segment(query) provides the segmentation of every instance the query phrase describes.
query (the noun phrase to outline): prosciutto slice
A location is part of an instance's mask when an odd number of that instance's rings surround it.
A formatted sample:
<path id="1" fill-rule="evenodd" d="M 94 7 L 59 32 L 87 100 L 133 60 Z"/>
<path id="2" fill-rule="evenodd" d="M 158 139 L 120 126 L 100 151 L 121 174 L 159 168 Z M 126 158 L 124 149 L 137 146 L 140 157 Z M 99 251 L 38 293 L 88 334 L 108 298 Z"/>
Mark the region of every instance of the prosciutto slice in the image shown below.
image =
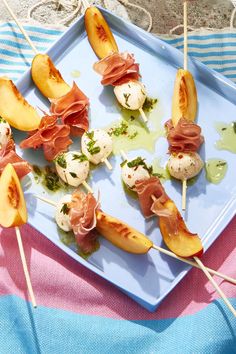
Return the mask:
<path id="1" fill-rule="evenodd" d="M 86 95 L 82 92 L 74 82 L 71 90 L 65 95 L 57 99 L 51 99 L 51 105 L 50 110 L 52 114 L 62 119 L 63 123 L 69 126 L 71 130 L 71 134 L 75 136 L 82 136 L 84 132 L 88 130 L 89 126 L 88 113 L 89 104 L 89 100 Z"/>
<path id="2" fill-rule="evenodd" d="M 44 153 L 45 157 L 48 161 L 52 161 L 58 154 L 62 152 L 67 151 L 68 147 L 72 142 L 72 141 L 69 137 L 70 132 L 70 128 L 65 124 L 61 125 L 57 124 L 57 116 L 49 116 L 45 115 L 41 120 L 39 128 L 35 131 L 31 132 L 29 137 L 20 143 L 20 147 L 24 149 L 27 148 L 32 148 L 36 149 L 42 146 Z"/>
<path id="3" fill-rule="evenodd" d="M 97 247 L 97 235 L 94 229 L 97 223 L 96 212 L 99 208 L 99 203 L 94 197 L 91 193 L 86 194 L 80 191 L 77 191 L 72 194 L 72 201 L 69 206 L 70 210 L 69 212 L 69 216 L 72 228 L 76 238 L 77 243 L 84 254 L 93 252 Z"/>
<path id="4" fill-rule="evenodd" d="M 95 63 L 93 67 L 96 72 L 103 76 L 101 84 L 105 86 L 109 85 L 116 86 L 123 84 L 132 80 L 138 80 L 140 76 L 139 71 L 139 64 L 135 63 L 135 60 L 133 55 L 126 52 L 122 53 L 114 53 L 99 61 Z"/>
<path id="5" fill-rule="evenodd" d="M 169 209 L 165 208 L 164 204 L 169 198 L 166 193 L 159 179 L 153 176 L 148 179 L 139 180 L 135 182 L 135 188 L 138 195 L 139 200 L 142 212 L 145 217 L 150 217 L 155 214 L 159 216 L 170 216 Z"/>
<path id="6" fill-rule="evenodd" d="M 202 144 L 204 140 L 203 136 L 201 136 L 201 128 L 196 124 L 185 119 L 186 118 L 181 118 L 176 126 L 174 127 L 171 120 L 168 120 L 165 125 L 168 132 L 167 139 L 169 143 L 169 153 L 187 152 L 185 153 L 192 152 L 196 152 Z"/>
<path id="7" fill-rule="evenodd" d="M 27 174 L 31 172 L 31 167 L 28 162 L 23 159 L 16 154 L 15 149 L 15 145 L 13 139 L 11 139 L 6 147 L 4 155 L 1 157 L 0 162 L 0 174 L 1 174 L 4 168 L 8 163 L 12 164 L 17 174 L 20 179 L 27 175 Z"/>

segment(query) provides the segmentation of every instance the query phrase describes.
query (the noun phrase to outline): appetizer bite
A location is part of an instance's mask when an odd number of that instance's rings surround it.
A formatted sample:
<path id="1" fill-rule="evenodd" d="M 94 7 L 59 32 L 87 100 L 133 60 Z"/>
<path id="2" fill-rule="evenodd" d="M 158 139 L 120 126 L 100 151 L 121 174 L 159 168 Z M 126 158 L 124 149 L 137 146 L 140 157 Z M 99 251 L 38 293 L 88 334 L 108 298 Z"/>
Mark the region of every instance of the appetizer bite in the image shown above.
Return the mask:
<path id="1" fill-rule="evenodd" d="M 142 212 L 145 218 L 148 218 L 155 215 L 159 217 L 159 224 L 161 233 L 164 241 L 168 248 L 177 255 L 181 257 L 188 258 L 203 254 L 203 248 L 199 236 L 190 232 L 187 227 L 174 202 L 167 195 L 158 177 L 152 175 L 152 169 L 146 165 L 145 161 L 140 156 L 132 160 L 128 160 L 126 155 L 121 151 L 124 161 L 121 165 L 122 171 L 122 178 L 127 187 L 137 192 Z M 128 166 L 129 172 L 128 177 L 123 171 L 124 167 L 126 170 Z M 137 172 L 139 168 L 141 172 Z"/>
<path id="2" fill-rule="evenodd" d="M 81 139 L 81 148 L 83 153 L 87 158 L 89 161 L 96 165 L 102 162 L 105 162 L 109 156 L 112 152 L 112 140 L 108 133 L 105 131 L 101 129 L 95 129 L 84 133 Z"/>
<path id="3" fill-rule="evenodd" d="M 121 53 L 118 52 L 118 48 L 113 35 L 105 19 L 100 11 L 96 7 L 90 6 L 85 13 L 85 26 L 90 44 L 97 55 L 101 60 L 94 64 L 94 70 L 102 76 L 101 84 L 105 86 L 110 85 L 114 86 L 114 93 L 119 103 L 128 110 L 139 110 L 144 121 L 146 122 L 147 120 L 142 108 L 147 96 L 144 84 L 139 81 L 140 76 L 139 69 L 139 64 L 136 63 L 133 55 L 127 52 Z"/>

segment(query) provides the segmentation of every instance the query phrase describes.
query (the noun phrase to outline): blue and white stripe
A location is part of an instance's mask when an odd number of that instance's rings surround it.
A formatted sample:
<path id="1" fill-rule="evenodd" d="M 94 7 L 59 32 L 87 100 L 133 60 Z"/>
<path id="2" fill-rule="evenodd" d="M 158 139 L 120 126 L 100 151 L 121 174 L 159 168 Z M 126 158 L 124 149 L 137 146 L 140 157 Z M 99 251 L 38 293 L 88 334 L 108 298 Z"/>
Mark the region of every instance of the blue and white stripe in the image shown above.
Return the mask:
<path id="1" fill-rule="evenodd" d="M 188 47 L 189 55 L 196 58 L 211 68 L 221 73 L 236 82 L 236 30 L 232 29 L 225 29 L 212 32 L 213 31 L 202 30 L 191 32 L 188 37 Z M 15 81 L 23 74 L 25 70 L 29 68 L 34 55 L 31 48 L 18 28 L 13 22 L 0 24 L 0 75 L 6 75 L 14 81 Z M 26 24 L 24 27 L 34 44 L 40 52 L 45 52 L 50 45 L 62 34 L 63 29 L 53 28 L 43 28 L 39 26 Z M 166 42 L 181 50 L 183 49 L 183 36 L 176 36 L 173 38 L 163 38 Z"/>

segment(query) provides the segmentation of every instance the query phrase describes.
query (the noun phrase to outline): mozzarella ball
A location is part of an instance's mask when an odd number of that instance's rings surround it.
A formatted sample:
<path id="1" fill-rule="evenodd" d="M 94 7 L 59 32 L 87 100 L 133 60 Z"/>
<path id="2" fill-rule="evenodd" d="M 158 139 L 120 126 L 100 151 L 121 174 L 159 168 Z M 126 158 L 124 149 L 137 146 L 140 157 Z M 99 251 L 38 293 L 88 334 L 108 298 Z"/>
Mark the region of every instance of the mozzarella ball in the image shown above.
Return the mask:
<path id="1" fill-rule="evenodd" d="M 55 217 L 56 222 L 59 228 L 60 228 L 66 232 L 68 232 L 72 230 L 72 229 L 69 217 L 69 210 L 68 203 L 70 203 L 72 199 L 71 195 L 69 193 L 61 198 L 57 205 Z"/>
<path id="2" fill-rule="evenodd" d="M 149 172 L 141 165 L 139 165 L 134 167 L 130 167 L 129 168 L 128 163 L 133 160 L 129 160 L 122 166 L 122 170 L 121 172 L 122 178 L 127 187 L 131 189 L 134 189 L 135 185 L 135 182 L 142 179 L 148 179 L 150 176 Z"/>
<path id="3" fill-rule="evenodd" d="M 111 154 L 112 150 L 112 140 L 108 133 L 105 131 L 100 129 L 96 129 L 89 132 L 84 133 L 81 139 L 81 148 L 84 155 L 86 155 L 89 161 L 96 165 L 103 161 Z"/>
<path id="4" fill-rule="evenodd" d="M 177 179 L 182 180 L 186 180 L 195 177 L 200 172 L 204 165 L 203 161 L 202 160 L 199 155 L 195 152 L 187 153 L 183 153 L 181 152 L 176 154 L 172 154 L 169 159 L 167 165 L 170 175 Z"/>
<path id="5" fill-rule="evenodd" d="M 5 149 L 7 145 L 11 138 L 11 129 L 9 124 L 4 119 L 0 117 L 0 152 Z"/>
<path id="6" fill-rule="evenodd" d="M 55 160 L 55 164 L 57 172 L 59 176 L 63 181 L 72 186 L 77 187 L 87 179 L 89 172 L 89 162 L 87 159 L 87 157 L 80 152 L 76 151 L 68 151 L 70 152 L 60 154 Z"/>
<path id="7" fill-rule="evenodd" d="M 146 91 L 144 84 L 139 81 L 135 80 L 127 82 L 121 85 L 115 86 L 114 91 L 114 93 L 119 103 L 124 107 L 131 110 L 136 110 L 141 109 L 143 105 L 147 96 Z"/>

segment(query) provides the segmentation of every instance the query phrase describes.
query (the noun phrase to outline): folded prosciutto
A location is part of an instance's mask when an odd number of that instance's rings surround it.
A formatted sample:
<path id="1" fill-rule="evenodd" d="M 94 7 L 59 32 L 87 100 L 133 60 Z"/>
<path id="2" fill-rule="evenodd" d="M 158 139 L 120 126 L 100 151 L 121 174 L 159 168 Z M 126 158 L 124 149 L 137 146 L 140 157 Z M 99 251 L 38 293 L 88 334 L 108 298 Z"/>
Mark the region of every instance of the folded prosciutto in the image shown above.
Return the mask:
<path id="1" fill-rule="evenodd" d="M 148 179 L 139 180 L 135 182 L 135 189 L 138 195 L 141 208 L 143 214 L 146 218 L 151 216 L 155 214 L 161 216 L 169 216 L 169 211 L 164 207 L 164 203 L 169 199 L 160 181 L 157 177 L 153 176 Z"/>
<path id="2" fill-rule="evenodd" d="M 72 195 L 72 202 L 68 205 L 70 209 L 69 212 L 69 216 L 72 228 L 76 238 L 77 243 L 84 254 L 88 254 L 96 250 L 97 246 L 97 235 L 94 229 L 97 223 L 96 212 L 100 206 L 98 201 L 94 197 L 91 193 L 86 194 L 80 191 L 75 191 Z"/>
<path id="3" fill-rule="evenodd" d="M 96 72 L 103 76 L 101 84 L 105 86 L 109 85 L 116 86 L 123 84 L 132 80 L 139 80 L 140 75 L 139 72 L 139 64 L 135 63 L 135 60 L 133 55 L 126 52 L 122 53 L 114 53 L 99 61 L 95 63 L 93 67 Z"/>
<path id="4" fill-rule="evenodd" d="M 15 145 L 13 139 L 11 139 L 8 143 L 4 152 L 0 159 L 0 174 L 1 174 L 3 170 L 8 163 L 12 164 L 17 174 L 20 179 L 24 177 L 26 175 L 32 171 L 31 167 L 28 162 L 23 159 L 19 156 L 17 154 L 15 151 Z"/>
<path id="5" fill-rule="evenodd" d="M 84 132 L 88 130 L 89 126 L 88 113 L 89 104 L 89 100 L 86 95 L 82 92 L 74 82 L 71 90 L 65 95 L 57 99 L 51 99 L 51 105 L 50 110 L 52 114 L 62 119 L 63 123 L 69 126 L 71 130 L 71 134 L 74 136 L 82 136 Z"/>
<path id="6" fill-rule="evenodd" d="M 68 147 L 73 141 L 69 138 L 70 129 L 67 125 L 63 124 L 61 125 L 57 124 L 57 116 L 49 116 L 45 115 L 41 120 L 39 128 L 35 131 L 31 132 L 29 137 L 20 143 L 20 147 L 23 149 L 28 148 L 32 148 L 36 149 L 42 146 L 46 160 L 51 161 L 56 157 L 59 153 L 67 151 Z"/>
<path id="7" fill-rule="evenodd" d="M 167 139 L 169 143 L 169 152 L 172 153 L 184 152 L 185 153 L 192 152 L 196 152 L 204 141 L 203 135 L 202 137 L 201 132 L 201 128 L 196 124 L 185 119 L 186 118 L 181 118 L 178 123 L 174 128 L 172 120 L 168 120 L 165 125 L 167 129 Z"/>

